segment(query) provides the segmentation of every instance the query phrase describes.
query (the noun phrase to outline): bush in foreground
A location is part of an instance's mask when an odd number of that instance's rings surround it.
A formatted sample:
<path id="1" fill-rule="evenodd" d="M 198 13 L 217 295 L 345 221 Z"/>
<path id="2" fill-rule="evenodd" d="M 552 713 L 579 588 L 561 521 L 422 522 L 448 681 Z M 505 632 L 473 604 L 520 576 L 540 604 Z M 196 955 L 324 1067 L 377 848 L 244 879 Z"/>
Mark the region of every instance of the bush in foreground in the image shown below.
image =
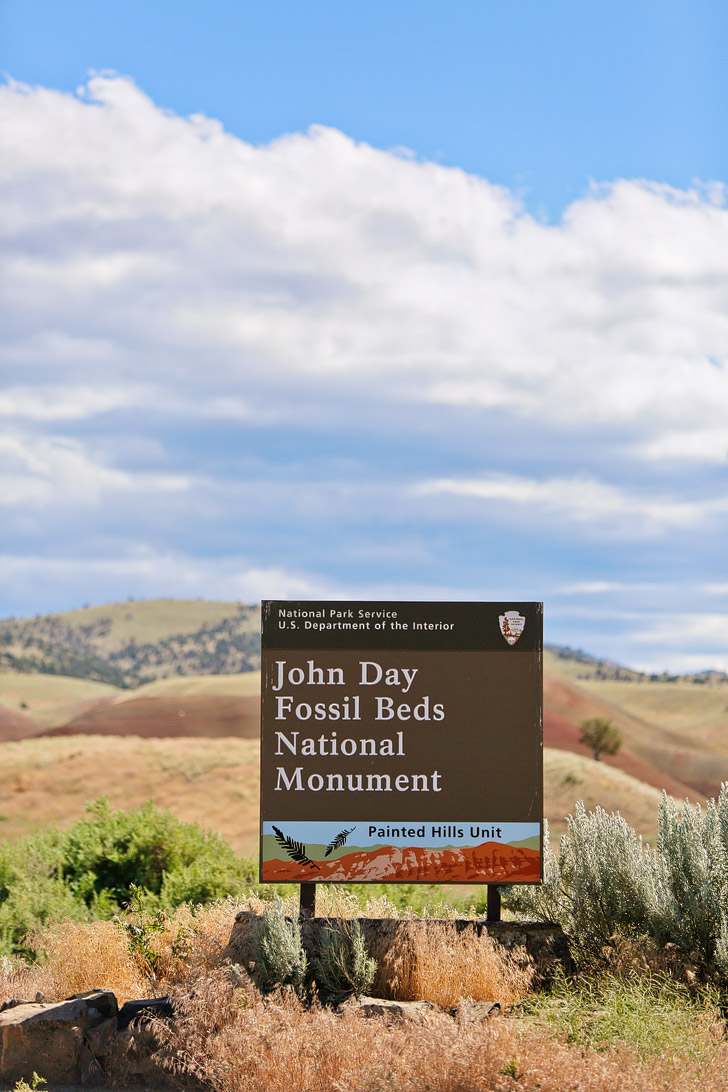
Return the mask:
<path id="1" fill-rule="evenodd" d="M 324 926 L 321 933 L 319 951 L 313 962 L 313 975 L 319 988 L 329 994 L 335 994 L 352 992 L 356 994 L 366 993 L 371 987 L 377 970 L 377 961 L 368 956 L 359 921 L 340 919 L 337 924 Z"/>
<path id="2" fill-rule="evenodd" d="M 670 943 L 693 956 L 704 968 L 728 977 L 728 782 L 722 785 L 718 799 L 708 801 L 706 808 L 686 802 L 680 809 L 665 793 L 659 806 L 657 847 L 651 850 L 618 813 L 607 813 L 599 807 L 588 814 L 579 800 L 556 853 L 550 848 L 547 825 L 544 840 L 544 883 L 539 886 L 510 888 L 506 894 L 506 905 L 522 914 L 559 922 L 583 955 L 596 955 L 616 937 L 644 936 L 662 945 Z"/>
<path id="3" fill-rule="evenodd" d="M 170 910 L 184 903 L 202 904 L 239 891 L 254 878 L 254 863 L 237 857 L 231 847 L 217 834 L 201 829 L 197 823 L 187 823 L 150 803 L 129 811 L 113 810 L 104 797 L 87 806 L 87 815 L 65 831 L 54 828 L 14 845 L 0 846 L 0 955 L 33 955 L 36 951 L 23 938 L 54 919 L 66 918 L 75 920 L 108 919 L 121 912 L 130 899 L 133 885 L 143 892 L 148 910 Z"/>

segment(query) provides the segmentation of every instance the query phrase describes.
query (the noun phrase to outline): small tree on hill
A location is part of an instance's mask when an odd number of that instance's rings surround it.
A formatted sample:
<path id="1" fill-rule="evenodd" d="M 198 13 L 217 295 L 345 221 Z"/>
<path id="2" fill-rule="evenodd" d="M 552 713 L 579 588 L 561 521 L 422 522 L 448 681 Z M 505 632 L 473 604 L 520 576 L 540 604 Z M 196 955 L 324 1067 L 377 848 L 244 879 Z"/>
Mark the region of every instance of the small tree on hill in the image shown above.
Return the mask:
<path id="1" fill-rule="evenodd" d="M 600 760 L 602 754 L 615 755 L 619 750 L 622 744 L 622 737 L 620 731 L 613 725 L 611 720 L 597 717 L 583 720 L 580 725 L 580 741 L 592 749 L 596 761 Z"/>

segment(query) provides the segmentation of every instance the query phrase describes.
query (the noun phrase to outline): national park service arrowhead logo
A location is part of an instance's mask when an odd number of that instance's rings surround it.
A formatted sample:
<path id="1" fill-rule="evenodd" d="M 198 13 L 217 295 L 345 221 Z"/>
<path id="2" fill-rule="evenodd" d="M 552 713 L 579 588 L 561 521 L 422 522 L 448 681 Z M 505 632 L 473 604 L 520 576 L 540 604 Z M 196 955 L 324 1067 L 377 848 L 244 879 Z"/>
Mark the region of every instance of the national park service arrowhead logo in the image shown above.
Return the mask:
<path id="1" fill-rule="evenodd" d="M 513 646 L 518 640 L 522 633 L 525 626 L 526 619 L 517 610 L 510 610 L 499 616 L 500 629 L 503 636 L 509 645 Z"/>

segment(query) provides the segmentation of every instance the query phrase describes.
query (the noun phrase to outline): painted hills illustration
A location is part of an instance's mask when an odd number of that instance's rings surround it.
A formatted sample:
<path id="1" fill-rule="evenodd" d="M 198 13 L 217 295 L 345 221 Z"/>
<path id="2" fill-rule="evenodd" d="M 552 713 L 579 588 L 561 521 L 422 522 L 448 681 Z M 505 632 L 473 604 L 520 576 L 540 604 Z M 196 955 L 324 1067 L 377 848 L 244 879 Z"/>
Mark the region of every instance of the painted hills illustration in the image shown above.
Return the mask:
<path id="1" fill-rule="evenodd" d="M 399 847 L 383 844 L 365 847 L 347 847 L 324 859 L 325 846 L 312 845 L 307 847 L 308 863 L 304 864 L 289 858 L 269 836 L 265 836 L 263 850 L 262 879 L 267 882 L 304 882 L 311 881 L 386 882 L 394 877 L 403 882 L 463 883 L 492 882 L 534 882 L 540 879 L 540 858 L 537 839 L 511 844 L 489 841 L 476 846 L 449 846 L 433 848 L 418 846 Z"/>

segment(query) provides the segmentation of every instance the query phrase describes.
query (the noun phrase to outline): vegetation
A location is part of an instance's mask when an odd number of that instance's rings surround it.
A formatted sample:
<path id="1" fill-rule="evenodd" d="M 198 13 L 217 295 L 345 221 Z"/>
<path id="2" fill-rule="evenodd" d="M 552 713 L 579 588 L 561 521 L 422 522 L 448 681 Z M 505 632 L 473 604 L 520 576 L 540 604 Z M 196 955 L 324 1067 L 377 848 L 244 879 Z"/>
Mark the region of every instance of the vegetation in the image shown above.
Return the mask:
<path id="1" fill-rule="evenodd" d="M 224 840 L 192 823 L 184 823 L 150 803 L 131 811 L 112 810 L 104 797 L 88 806 L 86 816 L 64 832 L 54 827 L 13 846 L 0 846 L 0 954 L 33 953 L 24 937 L 35 928 L 60 917 L 81 921 L 93 918 L 109 919 L 121 912 L 136 892 L 142 893 L 148 911 L 169 910 L 185 902 L 204 903 L 237 891 L 253 879 L 253 863 L 237 857 Z"/>
<path id="2" fill-rule="evenodd" d="M 286 916 L 282 900 L 278 897 L 270 904 L 265 906 L 253 932 L 254 974 L 256 983 L 264 993 L 279 987 L 290 986 L 297 992 L 302 991 L 305 982 L 308 964 L 301 938 L 297 915 Z"/>
<path id="3" fill-rule="evenodd" d="M 337 923 L 324 926 L 321 934 L 319 951 L 313 962 L 313 974 L 319 988 L 329 994 L 353 993 L 358 994 L 366 993 L 371 987 L 377 970 L 377 961 L 368 956 L 359 922 L 339 919 Z"/>
<path id="4" fill-rule="evenodd" d="M 723 926 L 714 922 L 727 903 L 725 857 L 728 827 L 728 785 L 707 809 L 661 804 L 657 850 L 644 846 L 620 816 L 577 807 L 558 852 L 549 853 L 546 886 L 514 892 L 542 899 L 542 917 L 563 916 L 581 967 L 575 977 L 559 976 L 548 990 L 532 990 L 529 964 L 516 953 L 510 957 L 489 939 L 444 923 L 418 919 L 364 958 L 379 960 L 373 993 L 400 999 L 426 999 L 435 1006 L 414 1023 L 361 1019 L 355 1007 L 332 1012 L 300 989 L 310 971 L 323 981 L 320 958 L 307 970 L 295 921 L 297 894 L 218 899 L 204 906 L 160 907 L 160 895 L 139 887 L 117 921 L 62 921 L 38 926 L 25 947 L 47 955 L 35 964 L 18 957 L 0 959 L 0 999 L 36 995 L 59 999 L 99 985 L 114 989 L 120 999 L 170 993 L 178 1018 L 155 1029 L 161 1050 L 148 1065 L 152 1087 L 163 1073 L 222 1092 L 283 1092 L 295 1087 L 311 1092 L 413 1092 L 428 1087 L 443 1092 L 560 1092 L 571 1087 L 586 1092 L 726 1092 L 728 976 L 720 952 Z M 355 917 L 416 917 L 407 907 L 397 909 L 386 890 L 371 893 L 367 903 L 354 892 L 320 886 L 319 913 L 341 918 L 356 935 Z M 263 923 L 252 969 L 226 964 L 222 954 L 240 909 L 254 910 Z M 136 831 L 133 813 L 125 819 L 100 803 L 72 842 L 84 845 L 83 863 L 95 860 L 91 830 L 107 852 L 116 842 L 110 831 Z M 500 1000 L 501 1013 L 481 1023 L 467 999 Z M 132 846 L 116 846 L 121 863 Z M 584 888 L 588 870 L 596 871 L 593 884 Z"/>
<path id="5" fill-rule="evenodd" d="M 609 719 L 595 717 L 583 720 L 580 725 L 580 742 L 585 744 L 592 749 L 595 761 L 599 761 L 602 755 L 616 755 L 621 747 L 622 743 L 622 735 Z"/>
<path id="6" fill-rule="evenodd" d="M 259 612 L 257 608 L 240 604 L 223 604 L 215 611 L 211 604 L 157 603 L 142 604 L 149 609 L 134 612 L 125 605 L 110 605 L 107 609 L 92 608 L 63 615 L 50 615 L 20 620 L 11 619 L 0 622 L 0 671 L 33 672 L 85 678 L 121 687 L 135 687 L 166 675 L 223 674 L 260 669 Z M 177 616 L 180 631 L 156 623 L 155 614 Z M 125 623 L 127 614 L 132 622 L 137 618 L 137 633 Z M 149 631 L 149 640 L 144 637 L 145 630 Z"/>
<path id="7" fill-rule="evenodd" d="M 130 961 L 126 938 L 111 922 L 63 923 L 46 930 L 44 945 L 50 959 L 39 967 L 0 964 L 0 997 L 44 995 L 59 998 L 94 986 L 107 985 L 122 999 L 154 989 L 171 995 L 178 1019 L 156 1028 L 162 1051 L 149 1064 L 147 1086 L 157 1087 L 164 1073 L 175 1075 L 183 1086 L 215 1088 L 219 1092 L 318 1092 L 334 1088 L 343 1092 L 505 1092 L 517 1090 L 607 1092 L 725 1092 L 728 1049 L 720 1007 L 726 1000 L 714 987 L 699 987 L 632 965 L 637 948 L 622 953 L 624 962 L 611 970 L 595 969 L 574 979 L 560 978 L 548 992 L 509 994 L 503 985 L 510 970 L 483 985 L 486 997 L 517 1001 L 483 1023 L 468 1018 L 468 1005 L 461 1006 L 457 1021 L 447 1014 L 448 1000 L 415 1023 L 395 1022 L 384 1028 L 378 1019 L 362 1019 L 354 1008 L 334 1012 L 285 990 L 263 996 L 243 968 L 222 964 L 221 953 L 241 902 L 226 899 L 194 912 L 182 907 L 168 917 L 166 928 L 153 937 L 158 959 L 156 977 L 151 980 L 147 962 Z M 444 964 L 453 962 L 448 930 L 432 928 L 427 945 L 433 957 L 422 968 L 409 996 L 435 993 Z M 452 997 L 461 1002 L 472 991 L 467 962 L 460 960 L 451 975 Z M 173 950 L 181 928 L 191 930 L 194 940 L 181 955 Z M 261 911 L 264 904 L 252 902 L 248 907 Z M 498 950 L 490 967 L 497 971 Z M 381 908 L 363 908 L 371 915 Z"/>
<path id="8" fill-rule="evenodd" d="M 700 964 L 701 968 L 728 977 L 728 783 L 723 783 L 718 799 L 708 801 L 705 809 L 685 803 L 680 809 L 665 793 L 659 807 L 657 848 L 648 847 L 619 814 L 609 814 L 600 808 L 588 813 L 580 800 L 556 855 L 545 837 L 544 882 L 539 886 L 508 889 L 505 901 L 513 910 L 560 923 L 583 955 L 595 957 L 618 937 L 648 937 L 660 945 L 671 944 Z"/>

